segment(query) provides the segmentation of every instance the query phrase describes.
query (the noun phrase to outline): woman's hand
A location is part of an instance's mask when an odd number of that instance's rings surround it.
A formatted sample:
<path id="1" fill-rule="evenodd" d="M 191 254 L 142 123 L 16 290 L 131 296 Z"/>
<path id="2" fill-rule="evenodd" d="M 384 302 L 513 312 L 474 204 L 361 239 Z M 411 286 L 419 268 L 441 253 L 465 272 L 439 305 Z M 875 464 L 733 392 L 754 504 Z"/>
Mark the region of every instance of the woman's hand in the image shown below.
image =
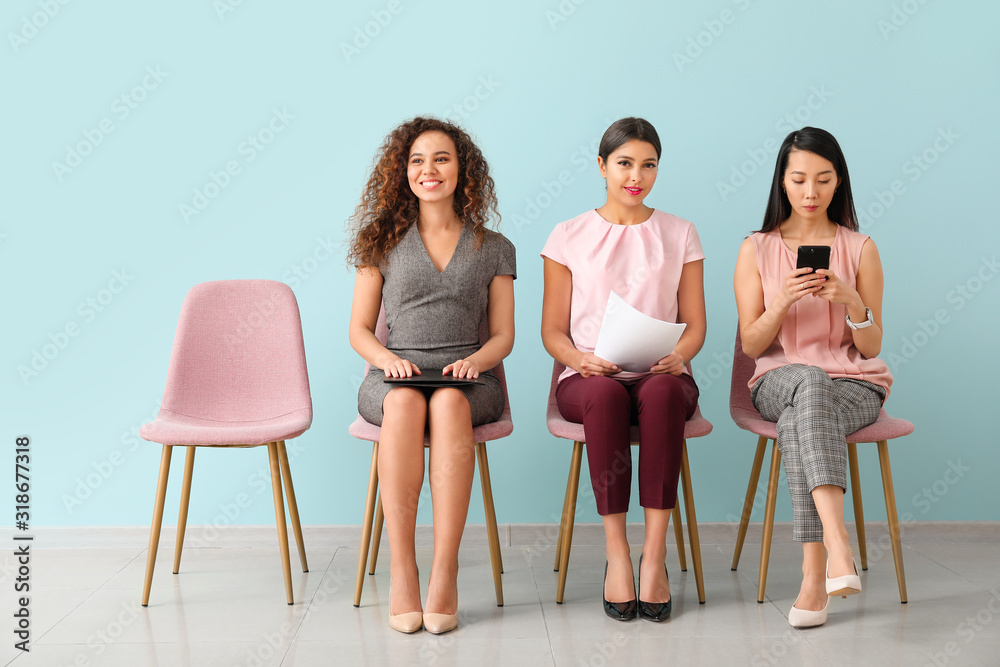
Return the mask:
<path id="1" fill-rule="evenodd" d="M 786 275 L 782 288 L 776 297 L 784 300 L 784 311 L 806 295 L 813 294 L 822 289 L 827 277 L 807 267 L 794 270 Z"/>
<path id="2" fill-rule="evenodd" d="M 816 296 L 827 300 L 833 303 L 843 304 L 847 306 L 860 304 L 859 307 L 863 311 L 864 305 L 858 292 L 839 279 L 837 275 L 830 270 L 826 269 L 819 269 L 816 273 L 822 276 L 826 279 L 817 292 Z"/>
<path id="3" fill-rule="evenodd" d="M 409 377 L 422 374 L 417 365 L 405 359 L 402 359 L 393 355 L 393 358 L 386 362 L 383 367 L 384 373 L 386 378 L 392 377 L 396 378 L 405 377 Z"/>
<path id="4" fill-rule="evenodd" d="M 671 354 L 659 360 L 655 365 L 651 367 L 650 372 L 654 374 L 669 374 L 679 376 L 684 370 L 685 361 L 681 354 L 675 350 Z"/>
<path id="5" fill-rule="evenodd" d="M 610 376 L 621 372 L 620 368 L 614 364 L 598 357 L 591 353 L 582 353 L 579 361 L 575 368 L 583 377 L 598 376 Z"/>
<path id="6" fill-rule="evenodd" d="M 460 359 L 453 363 L 446 366 L 442 371 L 442 375 L 445 376 L 451 372 L 455 378 L 466 378 L 473 379 L 478 378 L 480 372 L 477 364 L 469 359 Z"/>

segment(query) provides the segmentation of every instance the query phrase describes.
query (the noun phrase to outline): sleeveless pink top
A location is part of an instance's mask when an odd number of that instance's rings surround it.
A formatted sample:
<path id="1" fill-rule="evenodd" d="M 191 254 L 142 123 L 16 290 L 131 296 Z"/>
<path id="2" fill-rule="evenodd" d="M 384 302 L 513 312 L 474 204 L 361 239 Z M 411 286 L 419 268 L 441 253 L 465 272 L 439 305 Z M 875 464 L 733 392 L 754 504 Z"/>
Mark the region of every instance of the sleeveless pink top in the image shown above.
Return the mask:
<path id="1" fill-rule="evenodd" d="M 818 366 L 832 378 L 853 378 L 868 381 L 885 388 L 887 395 L 893 379 L 886 364 L 878 358 L 865 358 L 854 345 L 851 330 L 846 323 L 847 309 L 845 305 L 832 303 L 819 297 L 806 296 L 791 306 L 774 340 L 756 360 L 756 370 L 749 383 L 750 388 L 768 371 L 793 363 Z M 797 255 L 786 246 L 778 230 L 765 233 L 755 233 L 750 236 L 756 255 L 757 265 L 763 285 L 765 307 L 772 302 L 785 276 L 795 268 Z M 855 287 L 862 249 L 869 237 L 839 225 L 831 248 L 830 269 L 846 284 Z"/>

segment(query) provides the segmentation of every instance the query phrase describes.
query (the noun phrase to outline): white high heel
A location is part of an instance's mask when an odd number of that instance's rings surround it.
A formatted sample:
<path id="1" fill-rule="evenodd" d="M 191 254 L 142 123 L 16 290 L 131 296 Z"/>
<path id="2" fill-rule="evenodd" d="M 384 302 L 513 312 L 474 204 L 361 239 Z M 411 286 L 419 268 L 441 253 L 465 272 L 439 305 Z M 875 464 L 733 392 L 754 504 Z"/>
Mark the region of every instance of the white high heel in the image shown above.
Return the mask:
<path id="1" fill-rule="evenodd" d="M 800 628 L 816 627 L 824 624 L 827 618 L 830 599 L 829 596 L 823 609 L 817 611 L 800 609 L 793 605 L 789 612 L 788 617 L 789 624 L 793 627 Z"/>
<path id="2" fill-rule="evenodd" d="M 850 595 L 859 594 L 862 590 L 862 586 L 856 562 L 852 556 L 852 562 L 854 569 L 854 574 L 830 578 L 828 573 L 829 571 L 829 565 L 827 561 L 826 580 L 826 591 L 829 596 L 835 596 L 839 595 L 844 598 Z"/>

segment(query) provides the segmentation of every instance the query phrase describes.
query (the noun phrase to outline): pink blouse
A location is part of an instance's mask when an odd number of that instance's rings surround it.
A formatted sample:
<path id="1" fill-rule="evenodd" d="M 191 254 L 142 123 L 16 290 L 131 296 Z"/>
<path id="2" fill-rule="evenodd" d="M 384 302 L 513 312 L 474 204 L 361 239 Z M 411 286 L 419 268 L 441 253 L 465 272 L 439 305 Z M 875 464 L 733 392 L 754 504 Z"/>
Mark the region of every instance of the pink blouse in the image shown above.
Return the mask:
<path id="1" fill-rule="evenodd" d="M 791 306 L 774 340 L 756 360 L 756 370 L 749 383 L 750 388 L 768 371 L 793 363 L 818 366 L 832 378 L 854 378 L 868 381 L 885 388 L 888 394 L 893 379 L 886 364 L 878 358 L 865 358 L 854 345 L 851 329 L 846 324 L 847 309 L 845 305 L 832 303 L 819 297 L 805 296 Z M 766 233 L 754 233 L 749 237 L 753 244 L 764 291 L 764 306 L 769 305 L 775 297 L 786 275 L 796 267 L 797 255 L 783 242 L 779 229 Z M 869 236 L 838 226 L 831 249 L 830 268 L 843 282 L 855 289 L 862 249 Z"/>
<path id="2" fill-rule="evenodd" d="M 611 224 L 592 209 L 580 215 L 556 225 L 540 254 L 569 268 L 572 274 L 570 337 L 578 350 L 593 353 L 610 292 L 614 290 L 628 303 L 650 317 L 676 323 L 678 315 L 677 294 L 683 263 L 704 259 L 699 237 L 693 223 L 655 209 L 649 220 L 633 225 Z M 621 379 L 637 379 L 649 373 L 622 372 L 613 377 Z M 568 367 L 560 376 L 559 381 L 577 372 Z"/>

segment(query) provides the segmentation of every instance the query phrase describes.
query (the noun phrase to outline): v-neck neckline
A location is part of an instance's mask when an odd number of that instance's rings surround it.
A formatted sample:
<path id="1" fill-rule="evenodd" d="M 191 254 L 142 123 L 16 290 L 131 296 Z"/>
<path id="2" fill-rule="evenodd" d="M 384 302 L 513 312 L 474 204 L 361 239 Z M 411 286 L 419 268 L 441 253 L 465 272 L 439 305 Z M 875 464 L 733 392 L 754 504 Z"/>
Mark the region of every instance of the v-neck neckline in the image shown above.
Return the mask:
<path id="1" fill-rule="evenodd" d="M 418 237 L 421 247 L 424 251 L 424 256 L 438 275 L 443 274 L 451 265 L 453 261 L 466 232 L 466 227 L 463 223 L 459 237 L 444 267 L 439 270 L 429 253 L 421 235 L 418 226 L 414 223 L 414 229 Z"/>

